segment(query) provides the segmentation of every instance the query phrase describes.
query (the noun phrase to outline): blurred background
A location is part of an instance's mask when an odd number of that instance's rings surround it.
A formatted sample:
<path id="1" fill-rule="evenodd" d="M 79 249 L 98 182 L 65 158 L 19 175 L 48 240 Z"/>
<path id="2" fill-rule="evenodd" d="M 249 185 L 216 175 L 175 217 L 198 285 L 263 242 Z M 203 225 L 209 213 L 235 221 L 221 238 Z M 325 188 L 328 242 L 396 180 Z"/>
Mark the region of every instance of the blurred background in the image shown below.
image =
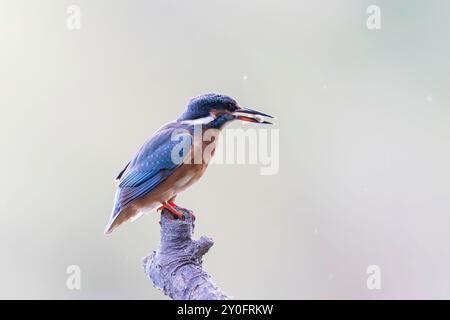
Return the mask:
<path id="1" fill-rule="evenodd" d="M 204 260 L 204 267 L 223 290 L 238 299 L 345 299 L 450 298 L 450 230 L 450 89 L 449 39 L 450 1 L 360 1 L 191 0 L 114 1 L 98 0 L 0 0 L 0 220 L 0 299 L 167 299 L 144 276 L 141 259 L 159 246 L 159 225 L 156 213 L 124 225 L 110 236 L 102 235 L 111 210 L 115 187 L 114 178 L 142 143 L 161 125 L 179 116 L 190 97 L 212 91 L 228 94 L 241 103 L 278 116 L 274 129 L 279 129 L 279 174 L 262 176 L 258 165 L 212 165 L 202 180 L 179 197 L 178 204 L 193 209 L 197 217 L 196 236 L 210 235 L 216 243 Z M 371 30 L 366 27 L 368 5 L 375 4 L 381 8 L 381 30 Z M 70 290 L 66 285 L 68 265 L 81 267 L 81 290 Z M 381 269 L 381 289 L 370 291 L 366 284 L 370 264 Z M 77 5 L 81 11 L 81 29 L 70 30 L 67 25 L 69 5 Z"/>

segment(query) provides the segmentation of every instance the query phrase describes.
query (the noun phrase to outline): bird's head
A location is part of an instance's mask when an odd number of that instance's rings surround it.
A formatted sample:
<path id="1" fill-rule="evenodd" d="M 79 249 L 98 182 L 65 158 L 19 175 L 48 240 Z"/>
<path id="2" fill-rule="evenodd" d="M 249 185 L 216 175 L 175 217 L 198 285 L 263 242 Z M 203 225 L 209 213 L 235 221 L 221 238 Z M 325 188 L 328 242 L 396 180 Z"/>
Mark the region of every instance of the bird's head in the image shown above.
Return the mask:
<path id="1" fill-rule="evenodd" d="M 216 120 L 221 119 L 222 124 L 234 120 L 239 120 L 247 122 L 251 122 L 267 124 L 272 124 L 269 122 L 264 120 L 264 117 L 274 118 L 272 116 L 249 108 L 240 107 L 234 99 L 228 96 L 220 94 L 209 93 L 191 99 L 188 104 L 186 111 L 177 120 L 191 123 L 206 124 Z"/>

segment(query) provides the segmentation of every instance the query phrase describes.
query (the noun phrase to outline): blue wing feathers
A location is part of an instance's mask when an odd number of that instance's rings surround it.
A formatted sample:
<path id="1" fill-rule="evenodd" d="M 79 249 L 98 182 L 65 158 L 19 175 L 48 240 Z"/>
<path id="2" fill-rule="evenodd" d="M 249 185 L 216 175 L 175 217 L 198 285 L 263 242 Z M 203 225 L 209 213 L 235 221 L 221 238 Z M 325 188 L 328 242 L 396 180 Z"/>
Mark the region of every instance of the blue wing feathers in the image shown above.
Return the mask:
<path id="1" fill-rule="evenodd" d="M 172 160 L 172 151 L 175 146 L 180 143 L 181 139 L 172 140 L 172 132 L 179 127 L 173 123 L 169 123 L 154 134 L 140 149 L 134 157 L 118 176 L 118 191 L 117 189 L 111 220 L 115 219 L 120 211 L 134 201 L 150 192 L 170 175 L 181 163 L 174 163 Z M 189 144 L 184 146 L 181 153 L 182 158 L 186 156 L 191 146 L 190 141 Z"/>
<path id="2" fill-rule="evenodd" d="M 126 166 L 124 168 L 118 175 L 116 178 L 116 180 L 119 180 L 127 169 L 130 164 L 130 162 L 128 162 Z"/>
<path id="3" fill-rule="evenodd" d="M 160 183 L 168 176 L 168 171 L 161 171 L 149 179 L 145 181 L 137 187 L 125 187 L 120 189 L 120 195 L 118 201 L 121 207 L 125 207 L 129 204 L 134 200 L 143 196 L 149 192 Z"/>
<path id="4" fill-rule="evenodd" d="M 133 170 L 127 174 L 123 179 L 121 179 L 118 186 L 121 187 L 137 187 L 149 179 L 151 179 L 154 175 L 158 173 L 159 170 L 143 171 L 135 170 Z"/>

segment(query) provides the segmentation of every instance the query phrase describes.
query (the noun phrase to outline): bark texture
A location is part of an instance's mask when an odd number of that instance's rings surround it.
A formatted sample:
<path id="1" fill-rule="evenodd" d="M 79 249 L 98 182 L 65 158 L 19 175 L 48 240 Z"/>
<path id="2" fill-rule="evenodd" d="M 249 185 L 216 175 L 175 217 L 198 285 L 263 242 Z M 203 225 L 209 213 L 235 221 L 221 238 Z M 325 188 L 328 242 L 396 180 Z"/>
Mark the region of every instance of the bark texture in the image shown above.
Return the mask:
<path id="1" fill-rule="evenodd" d="M 175 300 L 225 300 L 231 298 L 219 289 L 214 283 L 208 274 L 202 269 L 202 258 L 214 244 L 211 238 L 203 236 L 197 240 L 192 239 L 195 219 L 187 209 L 177 207 L 178 210 L 185 213 L 184 219 L 174 219 L 173 215 L 165 208 L 161 213 L 161 236 L 159 248 L 148 256 L 143 259 L 144 269 L 146 274 L 153 283 L 155 287 L 161 289 L 166 295 Z"/>

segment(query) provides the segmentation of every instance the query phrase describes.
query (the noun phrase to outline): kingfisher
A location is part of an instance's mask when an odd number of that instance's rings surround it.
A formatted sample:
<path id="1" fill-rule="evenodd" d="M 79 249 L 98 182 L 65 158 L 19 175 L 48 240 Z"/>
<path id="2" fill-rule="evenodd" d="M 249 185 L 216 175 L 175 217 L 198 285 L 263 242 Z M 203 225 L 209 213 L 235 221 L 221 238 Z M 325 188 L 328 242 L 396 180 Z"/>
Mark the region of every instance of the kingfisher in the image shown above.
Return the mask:
<path id="1" fill-rule="evenodd" d="M 175 120 L 166 124 L 156 131 L 141 147 L 116 178 L 117 186 L 112 212 L 109 221 L 105 230 L 105 234 L 110 234 L 114 229 L 127 220 L 133 221 L 154 209 L 166 209 L 177 218 L 184 218 L 184 214 L 174 202 L 177 195 L 184 191 L 201 178 L 207 167 L 210 159 L 202 156 L 198 162 L 197 151 L 204 152 L 208 147 L 212 157 L 214 153 L 217 137 L 212 142 L 196 138 L 196 130 L 203 132 L 210 130 L 221 132 L 225 125 L 235 120 L 264 124 L 272 124 L 264 118 L 273 118 L 271 115 L 248 108 L 239 106 L 234 99 L 226 95 L 214 93 L 209 93 L 190 99 L 185 111 Z"/>

